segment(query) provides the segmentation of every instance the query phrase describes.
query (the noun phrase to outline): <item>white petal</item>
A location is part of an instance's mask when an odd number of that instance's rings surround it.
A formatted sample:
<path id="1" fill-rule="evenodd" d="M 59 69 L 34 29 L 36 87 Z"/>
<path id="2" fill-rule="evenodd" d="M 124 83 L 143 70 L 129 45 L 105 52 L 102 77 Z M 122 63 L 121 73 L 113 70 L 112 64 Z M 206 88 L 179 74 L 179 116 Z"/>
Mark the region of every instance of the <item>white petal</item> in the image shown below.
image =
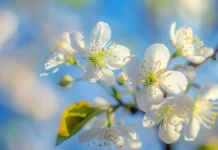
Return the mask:
<path id="1" fill-rule="evenodd" d="M 176 22 L 173 22 L 170 28 L 170 35 L 171 41 L 174 46 L 177 44 L 177 40 L 175 36 L 175 34 Z"/>
<path id="2" fill-rule="evenodd" d="M 122 138 L 133 139 L 133 135 L 138 127 L 135 125 L 120 125 L 113 127 L 112 130 L 114 133 L 118 135 L 124 137 Z"/>
<path id="3" fill-rule="evenodd" d="M 79 134 L 79 141 L 82 142 L 88 142 L 94 139 L 100 134 L 105 131 L 104 128 L 92 128 L 90 129 L 85 131 Z"/>
<path id="4" fill-rule="evenodd" d="M 98 22 L 93 29 L 92 34 L 93 37 L 91 38 L 92 40 L 91 44 L 90 42 L 91 46 L 90 44 L 91 48 L 93 45 L 95 48 L 100 50 L 106 46 L 109 41 L 111 37 L 111 30 L 108 24 L 103 22 Z"/>
<path id="5" fill-rule="evenodd" d="M 178 106 L 177 110 L 179 111 L 183 111 L 180 113 L 188 113 L 186 112 L 190 110 L 194 107 L 195 103 L 194 100 L 193 100 L 188 96 L 184 94 L 179 94 L 175 96 L 174 99 L 176 103 L 177 108 Z"/>
<path id="6" fill-rule="evenodd" d="M 180 49 L 181 55 L 186 58 L 187 57 L 196 56 L 200 56 L 199 52 L 193 44 L 184 44 Z"/>
<path id="7" fill-rule="evenodd" d="M 177 94 L 185 90 L 187 85 L 187 80 L 183 74 L 177 71 L 166 71 L 161 77 L 162 79 L 161 83 L 162 88 L 164 88 L 167 92 Z"/>
<path id="8" fill-rule="evenodd" d="M 181 123 L 177 125 L 175 125 L 175 129 L 178 133 L 179 132 L 182 130 L 183 126 L 183 124 Z"/>
<path id="9" fill-rule="evenodd" d="M 209 83 L 204 86 L 203 87 L 201 90 L 200 96 L 199 100 L 217 100 L 218 98 L 218 85 L 214 83 Z"/>
<path id="10" fill-rule="evenodd" d="M 180 134 L 177 130 L 176 132 L 176 127 L 170 124 L 166 124 L 166 127 L 163 126 L 165 125 L 160 126 L 158 134 L 161 140 L 168 144 L 174 143 L 175 142 L 179 139 L 180 135 Z"/>
<path id="11" fill-rule="evenodd" d="M 199 64 L 205 61 L 205 58 L 201 56 L 188 56 L 184 57 L 186 58 L 191 62 L 195 64 Z"/>
<path id="12" fill-rule="evenodd" d="M 41 73 L 40 76 L 47 76 L 51 74 L 53 74 L 59 71 L 59 68 L 55 68 L 53 71 L 49 72 Z"/>
<path id="13" fill-rule="evenodd" d="M 142 145 L 142 142 L 139 140 L 124 139 L 124 143 L 123 147 L 118 147 L 117 146 L 118 150 L 134 150 L 141 149 Z"/>
<path id="14" fill-rule="evenodd" d="M 138 127 L 135 125 L 121 125 L 114 127 L 115 129 L 122 133 L 135 132 L 136 131 Z"/>
<path id="15" fill-rule="evenodd" d="M 163 95 L 161 91 L 160 90 L 160 89 L 154 87 L 150 87 L 146 86 L 147 87 L 143 87 L 136 95 L 136 101 L 139 108 L 140 109 L 145 112 L 151 111 L 155 109 L 155 105 L 157 105 L 161 103 L 162 101 L 163 103 Z"/>
<path id="16" fill-rule="evenodd" d="M 202 55 L 205 59 L 212 56 L 214 54 L 214 50 L 211 48 L 205 48 L 205 49 Z"/>
<path id="17" fill-rule="evenodd" d="M 157 124 L 159 123 L 155 115 L 157 113 L 154 112 L 150 112 L 152 113 L 147 113 L 144 115 L 143 122 L 143 126 L 146 127 L 152 127 Z"/>
<path id="18" fill-rule="evenodd" d="M 110 105 L 110 103 L 104 99 L 100 97 L 96 97 L 94 100 L 94 101 L 98 108 L 99 107 L 103 109 L 108 109 Z"/>
<path id="19" fill-rule="evenodd" d="M 140 73 L 143 74 L 144 71 L 143 70 L 141 62 L 139 58 L 135 56 L 133 56 L 125 58 L 123 64 L 124 64 L 123 69 L 123 70 L 126 75 L 128 79 L 131 84 L 136 85 L 142 84 L 142 80 L 144 80 L 142 75 L 140 75 Z"/>
<path id="20" fill-rule="evenodd" d="M 98 75 L 101 81 L 107 85 L 109 86 L 113 86 L 115 83 L 115 76 L 113 72 L 114 71 L 112 71 L 109 69 L 105 68 L 101 68 L 98 73 Z"/>
<path id="21" fill-rule="evenodd" d="M 45 65 L 44 65 L 46 70 L 48 70 L 52 68 L 56 67 L 65 63 L 66 62 L 65 58 L 66 59 L 65 55 L 61 53 L 59 54 L 53 58 L 47 61 L 49 62 L 45 63 Z"/>
<path id="22" fill-rule="evenodd" d="M 65 33 L 64 32 L 62 36 L 64 41 L 70 44 L 71 44 L 70 37 L 70 33 L 66 32 Z"/>
<path id="23" fill-rule="evenodd" d="M 83 75 L 83 79 L 87 81 L 94 82 L 98 81 L 99 77 L 98 76 L 99 69 L 94 66 L 93 63 L 88 63 L 84 73 Z"/>
<path id="24" fill-rule="evenodd" d="M 175 34 L 177 41 L 177 48 L 179 49 L 187 44 L 191 44 L 193 41 L 193 32 L 191 28 L 189 27 L 186 28 L 182 27 L 184 28 L 179 28 L 176 32 L 176 36 Z"/>
<path id="25" fill-rule="evenodd" d="M 107 50 L 104 51 L 107 53 L 109 61 L 108 59 L 108 66 L 109 68 L 114 70 L 116 69 L 120 69 L 122 67 L 124 59 L 125 58 L 129 56 L 130 56 L 129 49 L 121 45 L 113 45 Z"/>
<path id="26" fill-rule="evenodd" d="M 191 141 L 195 140 L 197 136 L 200 129 L 200 124 L 198 120 L 194 117 L 190 119 L 185 125 L 184 130 L 185 134 L 184 137 L 186 141 Z"/>
<path id="27" fill-rule="evenodd" d="M 79 32 L 74 32 L 70 33 L 70 43 L 74 50 L 83 54 L 81 54 L 82 56 L 85 51 L 86 47 L 84 41 L 83 42 L 84 36 Z"/>
<path id="28" fill-rule="evenodd" d="M 59 42 L 59 44 L 57 44 L 59 49 L 62 51 L 63 51 L 63 53 L 73 54 L 75 51 L 71 46 L 70 35 L 70 33 L 66 32 L 65 33 L 64 32 L 62 36 L 63 40 L 64 41 Z"/>
<path id="29" fill-rule="evenodd" d="M 107 118 L 101 118 L 101 119 L 97 117 L 95 117 L 91 119 L 83 128 L 87 130 L 93 128 L 101 128 L 105 127 L 105 119 Z"/>
<path id="30" fill-rule="evenodd" d="M 144 57 L 144 61 L 147 63 L 145 64 L 147 69 L 151 69 L 152 70 L 155 72 L 159 70 L 164 69 L 167 67 L 170 56 L 170 54 L 167 47 L 165 45 L 161 44 L 154 44 L 150 46 L 149 46 L 145 52 Z"/>

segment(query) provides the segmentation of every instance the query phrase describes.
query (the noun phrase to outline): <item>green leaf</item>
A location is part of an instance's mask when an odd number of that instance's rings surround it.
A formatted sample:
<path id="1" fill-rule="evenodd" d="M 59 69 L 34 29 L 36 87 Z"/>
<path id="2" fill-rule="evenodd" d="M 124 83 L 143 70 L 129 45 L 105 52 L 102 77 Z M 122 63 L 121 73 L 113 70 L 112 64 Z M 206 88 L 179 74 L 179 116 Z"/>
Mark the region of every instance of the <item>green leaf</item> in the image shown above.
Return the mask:
<path id="1" fill-rule="evenodd" d="M 63 113 L 59 128 L 56 142 L 56 146 L 60 144 L 75 134 L 82 129 L 83 126 L 94 117 L 106 111 L 104 110 L 102 110 L 96 107 L 91 106 L 88 102 L 84 101 L 82 101 L 72 105 L 66 109 Z"/>

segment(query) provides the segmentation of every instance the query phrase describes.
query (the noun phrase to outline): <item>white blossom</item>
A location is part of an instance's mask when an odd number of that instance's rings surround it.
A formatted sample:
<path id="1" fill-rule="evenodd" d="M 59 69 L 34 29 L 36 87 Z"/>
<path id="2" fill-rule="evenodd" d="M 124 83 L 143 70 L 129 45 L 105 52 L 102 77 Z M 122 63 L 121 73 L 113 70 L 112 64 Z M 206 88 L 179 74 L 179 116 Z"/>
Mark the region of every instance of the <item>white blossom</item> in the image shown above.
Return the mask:
<path id="1" fill-rule="evenodd" d="M 184 27 L 180 28 L 176 31 L 175 32 L 176 27 L 176 23 L 175 22 L 171 25 L 170 32 L 170 37 L 173 45 L 176 49 L 179 54 L 187 59 L 193 63 L 198 64 L 204 62 L 208 57 L 212 56 L 214 52 L 212 48 L 205 47 L 203 41 L 201 41 L 199 37 L 195 35 L 194 37 L 191 27 Z"/>
<path id="2" fill-rule="evenodd" d="M 50 70 L 48 69 L 56 68 L 53 71 L 40 74 L 40 76 L 46 76 L 50 74 L 51 73 L 56 73 L 61 65 L 65 65 L 69 63 L 75 63 L 75 59 L 74 59 L 73 55 L 75 52 L 73 48 L 72 50 L 70 38 L 70 34 L 66 32 L 66 33 L 63 34 L 63 40 L 58 42 L 57 43 L 57 47 L 54 49 L 50 50 L 50 56 L 48 56 L 46 57 L 47 61 L 44 66 L 45 66 L 45 70 Z"/>
<path id="3" fill-rule="evenodd" d="M 146 113 L 143 120 L 143 126 L 146 127 L 152 127 L 156 125 L 159 127 L 158 134 L 162 141 L 163 141 L 168 144 L 172 143 L 178 140 L 180 136 L 180 132 L 182 128 L 182 124 L 186 117 L 188 108 L 190 102 L 190 98 L 184 95 L 179 94 L 181 95 L 178 95 L 174 98 L 169 97 L 164 99 L 164 102 L 157 106 L 155 110 Z"/>
<path id="4" fill-rule="evenodd" d="M 109 109 L 109 108 L 111 105 L 108 101 L 100 97 L 96 97 L 94 100 L 95 103 L 97 107 L 101 107 L 99 108 L 104 109 L 106 110 Z"/>
<path id="5" fill-rule="evenodd" d="M 167 66 L 170 56 L 170 54 L 166 46 L 162 44 L 152 44 L 146 51 L 144 57 L 144 63 L 142 64 L 139 58 L 135 56 L 128 57 L 124 60 L 125 65 L 124 66 L 124 71 L 126 74 L 130 83 L 134 85 L 142 85 L 143 87 L 136 95 L 136 100 L 139 108 L 145 112 L 149 111 L 153 106 L 158 104 L 161 102 L 163 95 L 162 90 L 161 92 L 160 87 L 164 89 L 166 91 L 170 93 L 177 94 L 185 90 L 187 85 L 187 81 L 184 75 L 181 73 L 177 71 L 166 71 Z"/>
<path id="6" fill-rule="evenodd" d="M 184 130 L 185 128 L 185 140 L 187 141 L 191 141 L 195 140 L 200 130 L 200 125 L 201 125 L 210 130 L 212 124 L 215 124 L 216 117 L 218 113 L 218 101 L 216 101 L 218 98 L 218 85 L 213 83 L 209 83 L 203 87 L 195 101 L 192 100 L 192 106 L 188 113 L 188 118 L 185 125 Z"/>
<path id="7" fill-rule="evenodd" d="M 93 122 L 93 125 L 87 130 L 79 134 L 79 141 L 83 143 L 87 143 L 88 148 L 91 149 L 103 149 L 105 148 L 112 149 L 114 148 L 119 150 L 123 149 L 124 150 L 133 150 L 140 149 L 141 147 L 141 141 L 139 141 L 135 132 L 135 131 L 137 128 L 136 126 L 128 125 L 120 125 L 109 128 L 104 126 L 103 121 L 101 124 L 101 121 L 96 121 L 98 122 Z"/>
<path id="8" fill-rule="evenodd" d="M 123 84 L 128 80 L 126 74 L 123 72 L 121 72 L 117 77 L 117 81 L 119 84 Z"/>
<path id="9" fill-rule="evenodd" d="M 121 45 L 116 45 L 114 41 L 110 42 L 111 34 L 111 30 L 108 24 L 103 22 L 98 22 L 94 28 L 93 27 L 92 35 L 89 46 L 84 43 L 83 39 L 83 35 L 79 32 L 74 32 L 73 31 L 71 40 L 74 44 L 73 43 L 74 48 L 84 59 L 88 60 L 87 66 L 86 66 L 83 78 L 88 81 L 93 82 L 100 80 L 106 84 L 109 85 L 114 85 L 115 83 L 115 78 L 114 74 L 112 70 L 120 69 L 122 67 L 122 63 L 124 58 L 130 55 L 129 53 L 129 49 Z"/>

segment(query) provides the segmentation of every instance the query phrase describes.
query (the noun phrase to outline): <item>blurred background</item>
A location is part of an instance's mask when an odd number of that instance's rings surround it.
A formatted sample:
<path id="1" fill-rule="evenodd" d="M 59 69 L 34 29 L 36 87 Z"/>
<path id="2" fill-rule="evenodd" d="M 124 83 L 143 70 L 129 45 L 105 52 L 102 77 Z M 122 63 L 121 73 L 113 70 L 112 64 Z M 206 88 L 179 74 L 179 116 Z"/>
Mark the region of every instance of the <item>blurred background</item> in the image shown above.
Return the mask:
<path id="1" fill-rule="evenodd" d="M 55 148 L 55 143 L 57 131 L 62 112 L 65 108 L 74 103 L 81 100 L 87 100 L 92 104 L 95 97 L 99 96 L 114 104 L 115 102 L 99 85 L 83 81 L 74 83 L 71 88 L 65 89 L 58 85 L 58 81 L 63 75 L 68 74 L 75 78 L 79 78 L 83 73 L 77 68 L 72 66 L 68 67 L 62 67 L 60 71 L 47 77 L 39 77 L 39 74 L 45 71 L 43 66 L 46 61 L 45 58 L 49 51 L 61 37 L 62 33 L 77 30 L 81 31 L 88 42 L 93 26 L 99 21 L 107 22 L 110 26 L 112 31 L 112 39 L 118 43 L 126 46 L 130 49 L 132 54 L 137 55 L 142 59 L 145 49 L 150 45 L 154 43 L 162 43 L 166 45 L 172 53 L 174 49 L 171 44 L 169 34 L 169 29 L 171 24 L 176 21 L 178 27 L 190 25 L 193 29 L 194 33 L 200 37 L 208 47 L 218 48 L 218 0 L 107 0 L 0 0 L 0 150 L 56 150 L 87 149 L 86 144 L 80 144 L 76 135 L 59 146 Z M 173 145 L 174 150 L 195 149 L 207 150 L 209 146 L 213 150 L 217 150 L 216 140 L 218 141 L 218 124 L 209 132 L 203 127 L 198 137 L 194 142 L 185 142 L 183 136 Z M 142 149 L 160 150 L 164 149 L 163 145 L 158 138 L 156 128 L 143 128 L 141 124 L 143 116 L 137 115 L 130 115 L 126 117 L 126 123 L 137 123 L 140 127 L 138 131 L 139 137 L 143 143 Z M 218 63 L 210 60 L 197 69 L 197 76 L 194 81 L 202 85 L 208 82 L 214 82 L 218 83 Z M 183 64 L 187 63 L 185 59 L 179 58 L 172 62 L 170 67 L 176 64 Z M 130 100 L 130 97 L 125 97 L 126 101 Z"/>

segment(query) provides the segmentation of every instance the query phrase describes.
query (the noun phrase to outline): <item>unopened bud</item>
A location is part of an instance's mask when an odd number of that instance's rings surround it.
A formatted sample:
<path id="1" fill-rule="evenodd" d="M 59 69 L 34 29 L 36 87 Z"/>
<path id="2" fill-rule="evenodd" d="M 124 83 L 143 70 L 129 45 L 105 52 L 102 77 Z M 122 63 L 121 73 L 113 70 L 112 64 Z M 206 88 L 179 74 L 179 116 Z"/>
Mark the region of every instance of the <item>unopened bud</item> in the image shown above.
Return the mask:
<path id="1" fill-rule="evenodd" d="M 74 81 L 74 79 L 69 75 L 65 75 L 60 79 L 59 84 L 60 86 L 65 88 L 69 88 Z"/>
<path id="2" fill-rule="evenodd" d="M 76 64 L 77 61 L 76 60 L 74 57 L 69 55 L 67 59 L 67 62 L 70 64 Z"/>
<path id="3" fill-rule="evenodd" d="M 118 75 L 117 80 L 117 81 L 120 85 L 124 84 L 127 80 L 127 77 L 124 72 L 122 72 Z"/>

